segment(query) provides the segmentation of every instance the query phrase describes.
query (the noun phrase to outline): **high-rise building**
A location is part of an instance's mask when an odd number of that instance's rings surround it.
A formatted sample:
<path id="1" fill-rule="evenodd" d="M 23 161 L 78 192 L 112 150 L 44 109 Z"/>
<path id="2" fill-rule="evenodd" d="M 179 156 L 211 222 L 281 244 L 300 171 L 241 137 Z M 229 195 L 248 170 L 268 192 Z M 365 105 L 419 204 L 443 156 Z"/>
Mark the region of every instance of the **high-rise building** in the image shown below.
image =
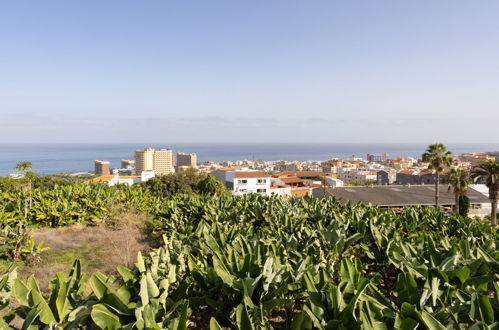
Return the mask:
<path id="1" fill-rule="evenodd" d="M 174 163 L 173 154 L 172 150 L 165 149 L 161 149 L 159 150 L 155 150 L 153 159 L 154 163 L 153 168 L 155 171 L 157 175 L 169 174 L 174 172 Z"/>
<path id="2" fill-rule="evenodd" d="M 173 155 L 172 150 L 164 149 L 156 150 L 153 148 L 147 148 L 143 150 L 137 150 L 135 153 L 135 169 L 136 175 L 141 175 L 142 171 L 150 170 L 154 170 L 156 175 L 160 175 L 169 174 L 174 172 L 174 166 Z"/>
<path id="3" fill-rule="evenodd" d="M 184 167 L 196 167 L 197 165 L 197 155 L 194 153 L 187 154 L 183 153 L 177 153 L 176 166 L 177 168 Z"/>
<path id="4" fill-rule="evenodd" d="M 94 161 L 95 169 L 95 174 L 98 175 L 106 175 L 110 174 L 109 161 L 101 160 L 96 160 Z"/>
<path id="5" fill-rule="evenodd" d="M 135 162 L 134 160 L 122 159 L 121 162 L 121 168 L 126 168 L 135 167 Z"/>
<path id="6" fill-rule="evenodd" d="M 153 165 L 154 149 L 152 148 L 147 148 L 143 150 L 136 150 L 135 153 L 135 169 L 136 175 L 141 175 L 142 171 L 147 170 L 153 170 Z"/>

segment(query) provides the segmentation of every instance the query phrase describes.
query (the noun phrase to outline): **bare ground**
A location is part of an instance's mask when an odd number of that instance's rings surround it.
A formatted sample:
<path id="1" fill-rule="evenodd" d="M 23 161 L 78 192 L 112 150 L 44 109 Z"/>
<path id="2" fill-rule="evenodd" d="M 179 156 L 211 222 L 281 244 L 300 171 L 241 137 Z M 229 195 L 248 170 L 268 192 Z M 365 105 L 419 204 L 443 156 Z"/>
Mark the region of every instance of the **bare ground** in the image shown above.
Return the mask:
<path id="1" fill-rule="evenodd" d="M 40 254 L 41 260 L 30 265 L 20 270 L 21 276 L 35 275 L 41 287 L 45 289 L 56 272 L 67 272 L 71 267 L 75 259 L 80 259 L 83 272 L 90 274 L 97 272 L 108 274 L 115 274 L 117 265 L 132 267 L 136 260 L 136 256 L 139 251 L 145 252 L 149 249 L 150 243 L 143 231 L 144 216 L 137 214 L 125 214 L 112 221 L 118 224 L 118 228 L 110 228 L 103 225 L 92 227 L 78 225 L 56 228 L 45 228 L 32 231 L 33 238 L 37 243 L 41 243 L 50 249 Z"/>

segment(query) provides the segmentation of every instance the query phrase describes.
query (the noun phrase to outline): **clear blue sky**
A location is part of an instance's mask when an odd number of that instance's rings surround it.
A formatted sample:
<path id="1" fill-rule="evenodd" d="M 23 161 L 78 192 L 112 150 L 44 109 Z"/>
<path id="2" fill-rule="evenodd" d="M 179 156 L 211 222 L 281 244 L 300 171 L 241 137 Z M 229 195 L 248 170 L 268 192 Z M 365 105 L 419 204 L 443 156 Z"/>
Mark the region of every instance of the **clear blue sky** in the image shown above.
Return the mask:
<path id="1" fill-rule="evenodd" d="M 311 141 L 332 142 L 416 142 L 423 141 L 462 142 L 499 142 L 499 1 L 490 0 L 404 1 L 297 0 L 213 1 L 204 0 L 112 1 L 66 1 L 4 1 L 0 3 L 0 142 L 220 142 Z"/>

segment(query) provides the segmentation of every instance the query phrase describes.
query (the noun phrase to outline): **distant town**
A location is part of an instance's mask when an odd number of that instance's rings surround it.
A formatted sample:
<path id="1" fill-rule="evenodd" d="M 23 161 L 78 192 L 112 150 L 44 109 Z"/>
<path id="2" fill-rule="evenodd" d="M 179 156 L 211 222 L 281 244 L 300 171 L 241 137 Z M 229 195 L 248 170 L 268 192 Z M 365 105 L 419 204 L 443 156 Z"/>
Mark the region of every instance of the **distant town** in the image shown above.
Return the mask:
<path id="1" fill-rule="evenodd" d="M 235 195 L 253 194 L 302 197 L 330 195 L 347 200 L 386 207 L 395 208 L 414 205 L 432 205 L 436 178 L 436 173 L 428 168 L 428 163 L 419 158 L 390 157 L 388 153 L 368 154 L 363 157 L 353 156 L 346 159 L 329 159 L 321 161 L 259 161 L 247 160 L 212 162 L 197 162 L 197 154 L 179 152 L 174 154 L 173 150 L 146 148 L 135 152 L 135 159 L 123 159 L 119 167 L 112 167 L 108 160 L 94 160 L 95 170 L 85 175 L 95 175 L 91 181 L 105 183 L 109 185 L 124 184 L 131 185 L 145 182 L 156 176 L 186 171 L 193 169 L 210 174 L 220 181 Z M 499 157 L 499 152 L 467 153 L 453 156 L 452 166 L 469 170 L 476 164 Z M 486 209 L 475 214 L 486 214 L 488 205 L 487 190 L 484 184 L 473 184 L 468 193 L 472 200 L 471 209 Z M 443 207 L 453 207 L 455 199 L 453 193 L 445 188 L 440 192 Z M 445 182 L 445 172 L 440 175 L 440 182 Z"/>

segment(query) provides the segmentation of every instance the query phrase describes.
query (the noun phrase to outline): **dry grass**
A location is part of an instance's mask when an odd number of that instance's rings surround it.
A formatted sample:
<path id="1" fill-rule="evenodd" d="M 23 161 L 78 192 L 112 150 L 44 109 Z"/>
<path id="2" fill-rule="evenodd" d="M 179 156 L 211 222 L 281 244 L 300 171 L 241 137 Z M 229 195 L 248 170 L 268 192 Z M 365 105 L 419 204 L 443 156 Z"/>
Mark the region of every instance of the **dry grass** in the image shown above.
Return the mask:
<path id="1" fill-rule="evenodd" d="M 112 220 L 116 228 L 110 228 L 103 225 L 92 227 L 79 225 L 57 228 L 46 228 L 34 230 L 32 234 L 35 241 L 43 243 L 49 250 L 41 253 L 41 262 L 34 265 L 29 265 L 19 270 L 22 276 L 27 276 L 34 274 L 42 288 L 46 289 L 50 281 L 56 272 L 65 272 L 70 268 L 75 259 L 80 259 L 84 272 L 89 274 L 97 272 L 108 274 L 115 274 L 117 265 L 132 267 L 136 260 L 137 253 L 141 251 L 146 252 L 149 247 L 149 242 L 142 229 L 144 216 L 136 214 L 124 214 Z"/>

